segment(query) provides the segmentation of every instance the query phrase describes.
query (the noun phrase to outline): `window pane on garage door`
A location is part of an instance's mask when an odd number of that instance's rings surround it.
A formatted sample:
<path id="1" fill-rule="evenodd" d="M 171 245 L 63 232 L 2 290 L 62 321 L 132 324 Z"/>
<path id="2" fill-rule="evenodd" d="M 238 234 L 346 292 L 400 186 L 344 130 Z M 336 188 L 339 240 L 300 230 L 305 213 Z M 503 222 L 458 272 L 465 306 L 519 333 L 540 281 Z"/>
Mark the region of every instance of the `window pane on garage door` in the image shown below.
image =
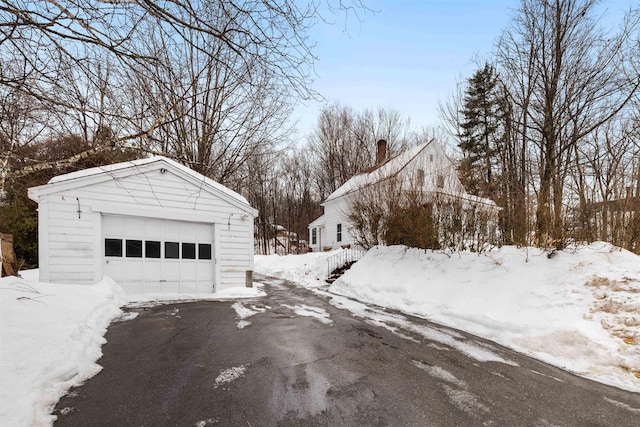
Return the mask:
<path id="1" fill-rule="evenodd" d="M 196 249 L 195 243 L 182 243 L 182 258 L 185 259 L 195 259 L 196 257 Z"/>
<path id="2" fill-rule="evenodd" d="M 146 242 L 145 240 L 145 257 L 148 258 L 160 258 L 161 256 L 161 242 L 159 241 L 151 241 L 147 240 Z"/>
<path id="3" fill-rule="evenodd" d="M 123 252 L 122 247 L 122 243 L 123 243 L 122 239 L 107 238 L 105 241 L 105 256 L 112 257 L 122 257 Z"/>
<path id="4" fill-rule="evenodd" d="M 212 258 L 212 248 L 211 244 L 206 244 L 200 243 L 198 246 L 198 258 L 202 260 L 211 260 Z"/>
<path id="5" fill-rule="evenodd" d="M 178 259 L 179 257 L 179 243 L 175 242 L 165 242 L 165 258 L 170 259 Z"/>
<path id="6" fill-rule="evenodd" d="M 126 257 L 133 258 L 141 258 L 142 256 L 142 241 L 140 240 L 126 240 Z"/>

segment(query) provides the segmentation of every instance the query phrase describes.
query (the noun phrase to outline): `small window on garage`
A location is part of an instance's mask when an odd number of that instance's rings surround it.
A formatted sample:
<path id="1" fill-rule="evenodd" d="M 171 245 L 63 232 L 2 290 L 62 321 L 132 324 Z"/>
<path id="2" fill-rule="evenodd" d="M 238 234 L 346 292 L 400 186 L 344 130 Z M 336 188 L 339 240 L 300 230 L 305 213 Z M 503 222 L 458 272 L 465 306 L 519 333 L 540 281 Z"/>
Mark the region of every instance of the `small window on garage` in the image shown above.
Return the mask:
<path id="1" fill-rule="evenodd" d="M 145 257 L 148 258 L 160 258 L 161 256 L 161 242 L 159 241 L 145 241 Z"/>
<path id="2" fill-rule="evenodd" d="M 126 240 L 126 257 L 142 258 L 142 240 Z"/>
<path id="3" fill-rule="evenodd" d="M 182 258 L 185 259 L 196 259 L 196 247 L 195 243 L 182 243 Z"/>
<path id="4" fill-rule="evenodd" d="M 318 229 L 314 228 L 312 230 L 312 243 L 313 245 L 317 244 L 317 230 Z"/>
<path id="5" fill-rule="evenodd" d="M 122 247 L 122 239 L 118 239 L 106 238 L 105 241 L 105 256 L 116 257 L 122 257 L 123 252 Z"/>
<path id="6" fill-rule="evenodd" d="M 165 258 L 170 259 L 178 259 L 179 257 L 179 243 L 175 242 L 165 242 Z"/>
<path id="7" fill-rule="evenodd" d="M 212 249 L 211 244 L 205 244 L 201 243 L 199 244 L 198 245 L 198 258 L 201 259 L 208 260 L 212 259 Z"/>
<path id="8" fill-rule="evenodd" d="M 337 224 L 337 242 L 341 242 L 342 240 L 342 224 Z"/>

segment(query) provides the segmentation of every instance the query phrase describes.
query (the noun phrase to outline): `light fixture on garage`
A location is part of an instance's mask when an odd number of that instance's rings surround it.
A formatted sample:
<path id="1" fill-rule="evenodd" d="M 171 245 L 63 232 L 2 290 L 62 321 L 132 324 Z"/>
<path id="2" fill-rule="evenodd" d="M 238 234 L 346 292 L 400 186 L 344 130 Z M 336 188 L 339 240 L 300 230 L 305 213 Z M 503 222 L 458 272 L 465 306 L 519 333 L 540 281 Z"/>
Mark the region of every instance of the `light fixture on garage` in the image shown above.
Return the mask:
<path id="1" fill-rule="evenodd" d="M 165 168 L 161 168 L 160 170 L 161 174 L 165 174 L 167 171 L 167 169 Z"/>

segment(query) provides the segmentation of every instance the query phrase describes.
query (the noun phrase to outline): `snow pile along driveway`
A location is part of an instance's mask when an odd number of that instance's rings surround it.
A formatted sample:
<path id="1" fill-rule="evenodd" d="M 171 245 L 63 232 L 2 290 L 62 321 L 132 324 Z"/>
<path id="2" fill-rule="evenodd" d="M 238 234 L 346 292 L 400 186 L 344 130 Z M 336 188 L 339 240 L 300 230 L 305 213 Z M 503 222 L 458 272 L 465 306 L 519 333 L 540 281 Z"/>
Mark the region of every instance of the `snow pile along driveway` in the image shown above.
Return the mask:
<path id="1" fill-rule="evenodd" d="M 306 287 L 316 287 L 326 285 L 325 281 L 328 276 L 327 258 L 340 253 L 344 249 L 338 249 L 327 252 L 314 252 L 301 255 L 254 255 L 254 272 L 261 274 L 276 277 L 286 280 L 293 281 Z"/>
<path id="2" fill-rule="evenodd" d="M 49 426 L 56 418 L 49 414 L 58 400 L 71 387 L 79 384 L 98 373 L 102 368 L 95 363 L 102 355 L 101 347 L 105 342 L 104 335 L 109 324 L 122 313 L 119 307 L 126 302 L 122 289 L 108 278 L 95 285 L 71 285 L 40 283 L 35 280 L 26 280 L 15 277 L 0 278 L 0 340 L 2 344 L 0 350 L 0 426 Z M 21 274 L 29 276 L 29 271 Z"/>
<path id="3" fill-rule="evenodd" d="M 461 329 L 489 339 L 582 376 L 633 391 L 640 391 L 640 257 L 605 243 L 598 243 L 566 249 L 549 258 L 540 249 L 505 247 L 484 254 L 468 253 L 448 254 L 396 246 L 374 248 L 330 287 L 331 292 L 414 314 L 445 325 Z"/>

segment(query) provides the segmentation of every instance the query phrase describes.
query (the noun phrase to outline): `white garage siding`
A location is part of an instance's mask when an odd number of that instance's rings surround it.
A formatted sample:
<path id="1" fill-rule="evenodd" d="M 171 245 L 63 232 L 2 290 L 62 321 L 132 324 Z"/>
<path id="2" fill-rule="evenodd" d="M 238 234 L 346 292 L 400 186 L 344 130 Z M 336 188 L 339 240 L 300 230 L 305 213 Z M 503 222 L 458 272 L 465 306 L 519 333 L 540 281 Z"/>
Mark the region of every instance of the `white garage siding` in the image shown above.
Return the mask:
<path id="1" fill-rule="evenodd" d="M 75 197 L 60 195 L 48 197 L 47 203 L 39 203 L 38 209 L 39 225 L 39 251 L 41 280 L 55 282 L 69 282 L 87 284 L 96 282 L 94 255 L 95 248 L 93 216 L 85 213 L 90 209 L 88 205 L 80 203 L 80 215 L 78 215 L 78 201 Z M 43 263 L 43 257 L 48 253 L 47 259 Z"/>
<path id="2" fill-rule="evenodd" d="M 217 289 L 235 286 L 244 286 L 246 270 L 253 270 L 253 221 L 256 211 L 250 207 L 244 198 L 176 163 L 163 158 L 153 158 L 105 168 L 87 174 L 73 173 L 54 179 L 48 184 L 30 189 L 29 196 L 39 203 L 39 258 L 41 280 L 55 282 L 94 283 L 100 280 L 105 272 L 104 241 L 104 218 L 119 216 L 144 219 L 151 225 L 155 219 L 172 224 L 189 224 L 197 230 L 206 227 L 216 235 L 211 238 L 214 266 L 213 281 Z M 202 282 L 195 287 L 202 288 Z M 191 279 L 185 278 L 185 284 Z"/>

